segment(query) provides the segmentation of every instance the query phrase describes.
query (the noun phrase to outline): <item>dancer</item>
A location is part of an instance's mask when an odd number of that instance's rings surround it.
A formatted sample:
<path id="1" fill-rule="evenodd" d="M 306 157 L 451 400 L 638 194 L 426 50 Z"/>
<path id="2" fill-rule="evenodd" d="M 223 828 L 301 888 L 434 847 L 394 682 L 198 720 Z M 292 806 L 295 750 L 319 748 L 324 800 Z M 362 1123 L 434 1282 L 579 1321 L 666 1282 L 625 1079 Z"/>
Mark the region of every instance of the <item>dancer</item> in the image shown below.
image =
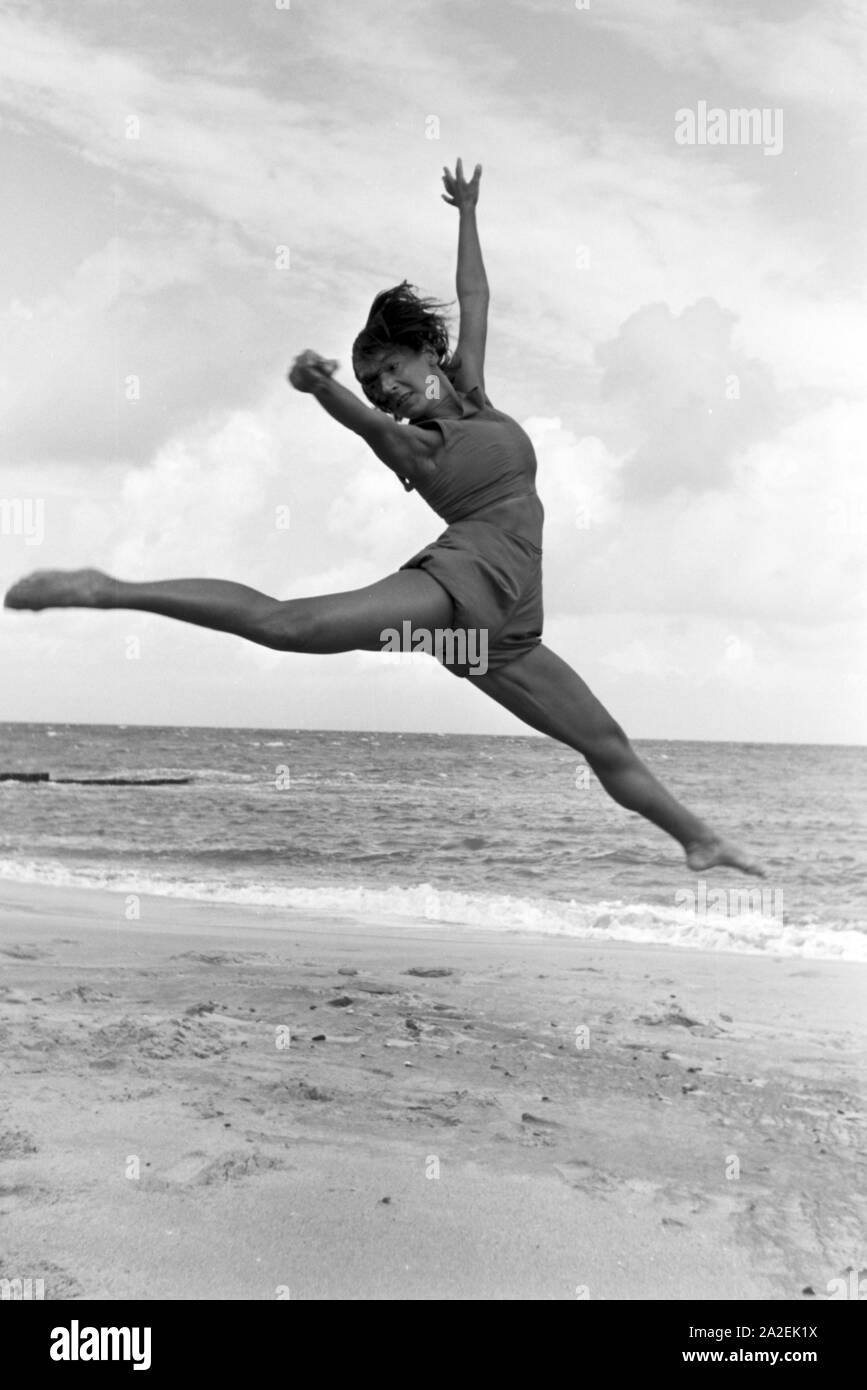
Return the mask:
<path id="1" fill-rule="evenodd" d="M 328 653 L 383 650 L 391 632 L 482 634 L 486 659 L 474 669 L 461 659 L 442 662 L 531 727 L 581 753 L 613 800 L 651 821 L 682 844 L 691 870 L 728 866 L 759 875 L 762 869 L 674 799 L 639 759 L 623 731 L 578 675 L 542 642 L 542 506 L 535 489 L 536 461 L 531 441 L 517 423 L 492 405 L 483 387 L 489 294 L 476 223 L 481 165 L 467 181 L 459 158 L 454 173 L 444 170 L 445 201 L 459 213 L 457 282 L 460 322 L 457 350 L 451 356 L 443 304 L 419 297 L 407 281 L 375 297 L 366 325 L 353 345 L 353 370 L 373 410 L 335 380 L 336 362 L 308 349 L 294 360 L 288 379 L 296 390 L 311 394 L 335 420 L 361 437 L 409 491 L 415 489 L 447 524 L 447 530 L 388 577 L 358 590 L 282 601 L 235 582 L 201 578 L 126 584 L 97 570 L 39 571 L 16 583 L 5 596 L 6 607 L 33 610 L 55 607 L 119 608 L 150 612 L 235 635 L 285 652 Z"/>

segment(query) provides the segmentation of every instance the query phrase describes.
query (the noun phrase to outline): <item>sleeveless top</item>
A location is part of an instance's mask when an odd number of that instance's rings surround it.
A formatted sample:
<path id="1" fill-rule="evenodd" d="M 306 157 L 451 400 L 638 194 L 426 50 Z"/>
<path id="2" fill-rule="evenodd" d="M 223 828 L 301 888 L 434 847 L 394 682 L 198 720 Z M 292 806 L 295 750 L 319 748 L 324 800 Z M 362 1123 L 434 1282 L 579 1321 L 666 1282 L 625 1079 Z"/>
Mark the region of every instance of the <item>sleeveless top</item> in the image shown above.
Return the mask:
<path id="1" fill-rule="evenodd" d="M 478 385 L 459 395 L 461 417 L 430 418 L 412 422 L 408 428 L 435 429 L 443 441 L 430 460 L 429 470 L 413 483 L 403 482 L 408 491 L 414 489 L 449 526 L 468 520 L 489 522 L 541 549 L 544 513 L 535 488 L 537 461 L 531 440 L 515 420 L 496 409 Z"/>

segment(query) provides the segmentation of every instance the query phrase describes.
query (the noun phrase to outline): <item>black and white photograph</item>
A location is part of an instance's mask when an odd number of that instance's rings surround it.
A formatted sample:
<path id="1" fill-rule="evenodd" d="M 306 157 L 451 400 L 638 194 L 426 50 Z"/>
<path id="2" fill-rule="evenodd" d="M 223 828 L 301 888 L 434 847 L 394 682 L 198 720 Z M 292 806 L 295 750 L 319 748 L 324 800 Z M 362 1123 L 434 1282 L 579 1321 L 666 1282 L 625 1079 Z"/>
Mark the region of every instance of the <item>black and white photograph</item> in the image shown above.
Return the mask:
<path id="1" fill-rule="evenodd" d="M 852 0 L 120 0 L 0 0 L 0 417 L 0 1296 L 68 1305 L 31 1364 L 118 1360 L 159 1372 L 142 1305 L 342 1301 L 556 1301 L 683 1310 L 665 1363 L 818 1361 L 817 1305 L 867 1300 L 867 794 L 865 177 L 867 9 Z M 298 1328 L 286 1307 L 260 1325 Z"/>

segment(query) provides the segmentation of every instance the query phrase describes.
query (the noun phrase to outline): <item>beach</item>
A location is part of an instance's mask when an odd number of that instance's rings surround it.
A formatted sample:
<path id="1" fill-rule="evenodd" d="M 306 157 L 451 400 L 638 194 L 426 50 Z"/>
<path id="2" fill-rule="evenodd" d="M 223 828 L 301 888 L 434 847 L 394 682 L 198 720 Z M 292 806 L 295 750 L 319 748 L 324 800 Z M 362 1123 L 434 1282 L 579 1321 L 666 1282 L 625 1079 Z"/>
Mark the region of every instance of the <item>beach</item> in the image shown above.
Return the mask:
<path id="1" fill-rule="evenodd" d="M 856 1168 L 864 1147 L 865 967 L 854 963 L 491 931 L 409 918 L 402 921 L 3 881 L 0 885 L 0 1007 L 4 1108 L 0 1129 L 1 1277 L 44 1280 L 45 1299 L 822 1299 L 864 1261 L 865 1203 Z"/>

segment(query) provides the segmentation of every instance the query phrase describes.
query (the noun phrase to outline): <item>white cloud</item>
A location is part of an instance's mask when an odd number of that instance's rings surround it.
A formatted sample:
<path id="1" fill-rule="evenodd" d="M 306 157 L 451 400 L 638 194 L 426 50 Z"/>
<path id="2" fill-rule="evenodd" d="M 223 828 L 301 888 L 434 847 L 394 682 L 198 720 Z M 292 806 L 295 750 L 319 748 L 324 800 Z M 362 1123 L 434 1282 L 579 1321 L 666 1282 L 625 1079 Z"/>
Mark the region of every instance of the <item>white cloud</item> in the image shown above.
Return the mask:
<path id="1" fill-rule="evenodd" d="M 825 107 L 851 107 L 863 114 L 863 77 L 867 47 L 867 23 L 859 0 L 820 0 L 797 12 L 795 4 L 771 16 L 758 15 L 752 7 L 734 6 L 722 8 L 710 0 L 659 0 L 650 8 L 639 0 L 619 0 L 617 7 L 602 9 L 597 20 L 603 27 L 650 52 L 659 62 L 678 71 L 714 71 L 740 90 L 752 84 L 758 91 L 782 99 L 818 103 Z"/>

